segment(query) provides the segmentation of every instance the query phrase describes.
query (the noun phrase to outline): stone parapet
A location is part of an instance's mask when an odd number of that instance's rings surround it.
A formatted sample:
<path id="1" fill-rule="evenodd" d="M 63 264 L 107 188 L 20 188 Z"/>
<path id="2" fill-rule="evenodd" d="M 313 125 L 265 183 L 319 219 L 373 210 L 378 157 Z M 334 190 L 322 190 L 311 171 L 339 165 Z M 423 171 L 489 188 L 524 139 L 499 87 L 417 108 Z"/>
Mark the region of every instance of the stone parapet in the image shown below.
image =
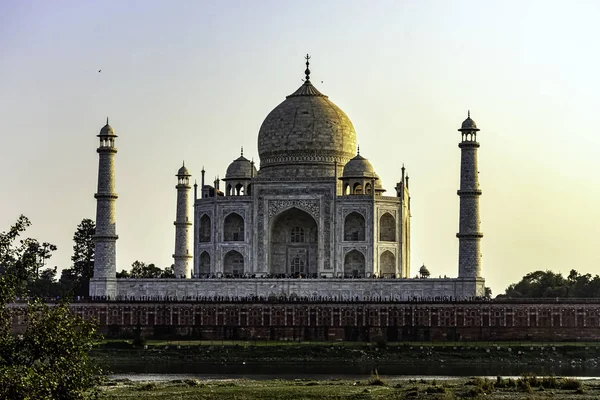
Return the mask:
<path id="1" fill-rule="evenodd" d="M 117 296 L 140 299 L 155 296 L 166 298 L 181 298 L 204 296 L 237 296 L 242 297 L 261 296 L 266 298 L 270 296 L 301 297 L 321 296 L 334 298 L 363 300 L 369 298 L 384 298 L 402 300 L 441 297 L 461 299 L 484 295 L 485 281 L 481 278 L 380 279 L 339 279 L 335 278 L 323 279 L 266 279 L 256 278 L 248 279 L 117 279 Z"/>

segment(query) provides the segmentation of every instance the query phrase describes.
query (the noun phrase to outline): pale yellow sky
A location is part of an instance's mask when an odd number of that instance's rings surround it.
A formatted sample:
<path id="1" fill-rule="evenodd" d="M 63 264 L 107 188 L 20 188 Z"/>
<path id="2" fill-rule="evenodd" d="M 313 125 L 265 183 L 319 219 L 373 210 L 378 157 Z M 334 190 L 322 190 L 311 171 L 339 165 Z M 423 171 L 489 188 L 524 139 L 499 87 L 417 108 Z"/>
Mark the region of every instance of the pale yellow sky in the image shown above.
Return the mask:
<path id="1" fill-rule="evenodd" d="M 256 1 L 4 2 L 0 4 L 0 116 L 3 128 L 0 167 L 4 173 L 0 230 L 6 230 L 22 212 L 34 222 L 29 234 L 60 246 L 50 264 L 68 268 L 72 251 L 72 235 L 81 218 L 94 218 L 97 167 L 96 136 L 108 114 L 119 138 L 117 159 L 118 269 L 127 268 L 137 259 L 162 266 L 171 265 L 174 241 L 175 174 L 183 159 L 196 178 L 205 165 L 209 179 L 223 174 L 243 144 L 246 156 L 258 158 L 256 150 L 258 128 L 268 113 L 302 83 L 305 53 L 310 52 L 313 83 L 348 114 L 355 126 L 362 155 L 369 158 L 390 194 L 400 177 L 400 166 L 405 162 L 411 179 L 412 212 L 412 272 L 425 262 L 433 275 L 457 275 L 459 150 L 459 128 L 468 108 L 480 128 L 480 160 L 483 274 L 496 295 L 532 269 L 600 273 L 597 247 L 600 195 L 596 174 L 600 168 L 598 123 L 600 57 L 596 49 L 600 3 L 593 1 L 337 1 Z"/>

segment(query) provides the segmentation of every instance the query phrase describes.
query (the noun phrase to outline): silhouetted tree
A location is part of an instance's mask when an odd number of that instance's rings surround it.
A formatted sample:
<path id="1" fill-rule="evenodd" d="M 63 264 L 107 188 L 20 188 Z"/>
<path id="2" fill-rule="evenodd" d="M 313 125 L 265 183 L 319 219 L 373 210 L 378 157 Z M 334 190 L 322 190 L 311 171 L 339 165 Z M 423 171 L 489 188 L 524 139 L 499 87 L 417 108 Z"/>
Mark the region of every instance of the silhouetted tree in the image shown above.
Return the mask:
<path id="1" fill-rule="evenodd" d="M 37 263 L 41 261 L 31 255 L 50 256 L 50 245 L 42 253 L 31 244 L 37 241 L 27 239 L 16 242 L 18 238 L 31 223 L 22 215 L 8 232 L 0 232 L 0 266 L 3 272 L 0 276 L 0 399 L 81 399 L 88 390 L 97 384 L 100 371 L 89 359 L 88 352 L 94 343 L 98 343 L 99 337 L 94 324 L 84 320 L 70 311 L 66 302 L 50 307 L 39 301 L 33 301 L 29 303 L 24 315 L 25 329 L 24 333 L 18 337 L 11 332 L 11 317 L 12 309 L 9 305 L 23 289 L 28 289 L 23 284 L 23 278 L 37 270 Z M 52 282 L 56 275 L 56 268 L 41 270 L 40 281 Z"/>
<path id="2" fill-rule="evenodd" d="M 501 297 L 522 298 L 574 298 L 578 297 L 583 298 L 600 297 L 600 277 L 597 275 L 593 277 L 589 274 L 581 275 L 575 270 L 571 270 L 566 280 L 560 273 L 555 273 L 551 271 L 535 271 L 527 274 L 518 283 L 512 284 L 507 288 L 505 294 Z"/>
<path id="3" fill-rule="evenodd" d="M 71 285 L 74 296 L 87 296 L 89 292 L 89 282 L 93 275 L 95 247 L 93 240 L 93 236 L 95 233 L 95 224 L 93 220 L 87 218 L 82 220 L 77 227 L 73 237 L 74 244 L 73 249 L 73 254 L 71 258 L 73 264 L 71 268 L 63 270 L 61 277 L 61 282 L 65 285 Z"/>

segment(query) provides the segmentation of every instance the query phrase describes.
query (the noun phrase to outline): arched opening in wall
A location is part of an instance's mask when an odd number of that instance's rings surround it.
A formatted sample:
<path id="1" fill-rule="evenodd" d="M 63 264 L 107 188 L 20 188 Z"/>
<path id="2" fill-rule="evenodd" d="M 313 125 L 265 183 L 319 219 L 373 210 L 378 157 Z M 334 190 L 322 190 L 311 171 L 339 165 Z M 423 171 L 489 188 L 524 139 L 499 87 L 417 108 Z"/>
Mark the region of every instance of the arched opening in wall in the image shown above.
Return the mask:
<path id="1" fill-rule="evenodd" d="M 224 225 L 224 241 L 244 241 L 244 220 L 239 214 L 235 213 L 231 213 L 225 218 Z"/>
<path id="2" fill-rule="evenodd" d="M 385 251 L 381 254 L 379 263 L 380 271 L 380 275 L 387 278 L 392 278 L 396 277 L 396 273 L 395 269 L 396 265 L 395 255 L 390 251 Z"/>
<path id="3" fill-rule="evenodd" d="M 305 272 L 305 264 L 306 260 L 302 257 L 300 256 L 293 257 L 290 264 L 291 274 L 296 277 L 301 276 L 306 273 Z"/>
<path id="4" fill-rule="evenodd" d="M 229 183 L 226 187 L 226 196 L 229 196 L 233 195 L 232 191 L 232 187 Z"/>
<path id="5" fill-rule="evenodd" d="M 344 184 L 343 193 L 345 195 L 349 195 L 350 193 L 350 185 L 347 183 Z"/>
<path id="6" fill-rule="evenodd" d="M 361 184 L 357 182 L 357 183 L 354 184 L 352 194 L 358 195 L 356 194 L 361 194 L 363 193 L 362 186 Z"/>
<path id="7" fill-rule="evenodd" d="M 346 277 L 363 278 L 365 277 L 365 258 L 363 254 L 357 250 L 352 250 L 346 254 L 344 261 L 344 274 Z"/>
<path id="8" fill-rule="evenodd" d="M 396 242 L 396 231 L 395 218 L 391 214 L 386 212 L 381 216 L 379 225 L 380 241 Z"/>
<path id="9" fill-rule="evenodd" d="M 365 186 L 365 194 L 371 194 L 372 189 L 372 185 L 370 183 L 366 183 Z"/>
<path id="10" fill-rule="evenodd" d="M 210 266 L 211 260 L 210 254 L 205 251 L 201 253 L 200 257 L 199 274 L 200 278 L 206 277 L 210 274 L 211 270 Z"/>
<path id="11" fill-rule="evenodd" d="M 315 219 L 308 213 L 297 208 L 292 208 L 277 215 L 271 223 L 270 235 L 269 264 L 269 272 L 278 277 L 299 275 L 308 276 L 316 276 L 318 264 L 318 228 Z"/>
<path id="12" fill-rule="evenodd" d="M 365 219 L 360 213 L 356 212 L 352 212 L 346 216 L 344 224 L 344 241 L 365 241 Z"/>
<path id="13" fill-rule="evenodd" d="M 232 277 L 237 276 L 241 276 L 244 272 L 244 258 L 240 252 L 232 250 L 225 254 L 223 266 L 224 265 L 223 271 L 225 276 Z"/>
<path id="14" fill-rule="evenodd" d="M 244 186 L 240 183 L 235 186 L 236 195 L 239 196 L 245 195 L 244 194 Z"/>
<path id="15" fill-rule="evenodd" d="M 211 240 L 211 222 L 210 217 L 206 214 L 204 214 L 200 219 L 199 237 L 199 241 L 202 242 L 210 242 Z"/>

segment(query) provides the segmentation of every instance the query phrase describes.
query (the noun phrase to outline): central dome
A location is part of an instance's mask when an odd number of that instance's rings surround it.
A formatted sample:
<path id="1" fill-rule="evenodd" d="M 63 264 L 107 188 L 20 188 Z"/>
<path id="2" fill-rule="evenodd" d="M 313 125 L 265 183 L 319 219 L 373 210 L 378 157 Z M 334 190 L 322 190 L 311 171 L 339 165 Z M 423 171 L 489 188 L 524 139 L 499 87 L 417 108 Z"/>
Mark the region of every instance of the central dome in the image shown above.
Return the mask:
<path id="1" fill-rule="evenodd" d="M 354 156 L 356 145 L 356 133 L 350 120 L 344 112 L 310 83 L 308 67 L 305 82 L 297 91 L 290 95 L 269 114 L 261 125 L 258 138 L 258 149 L 260 160 L 259 176 L 271 178 L 316 177 L 334 177 L 335 161 L 340 169 Z"/>

